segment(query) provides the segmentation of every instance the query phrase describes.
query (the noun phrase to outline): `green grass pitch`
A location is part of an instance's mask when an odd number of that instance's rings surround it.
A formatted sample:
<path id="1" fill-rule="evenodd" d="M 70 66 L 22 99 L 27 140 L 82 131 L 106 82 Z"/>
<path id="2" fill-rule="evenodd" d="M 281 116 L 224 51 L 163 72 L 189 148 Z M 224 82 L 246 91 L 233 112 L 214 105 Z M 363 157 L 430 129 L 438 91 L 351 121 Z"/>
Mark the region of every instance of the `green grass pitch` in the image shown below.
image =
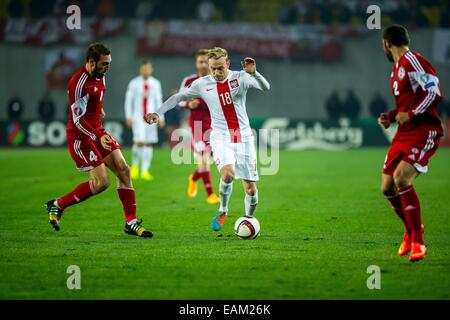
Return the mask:
<path id="1" fill-rule="evenodd" d="M 186 197 L 187 178 L 194 165 L 172 165 L 168 149 L 156 150 L 152 167 L 155 182 L 136 181 L 138 215 L 144 219 L 144 225 L 155 233 L 154 239 L 140 239 L 123 234 L 124 218 L 114 185 L 102 194 L 66 210 L 60 232 L 53 231 L 47 221 L 44 202 L 69 190 L 86 179 L 86 175 L 76 172 L 67 150 L 20 150 L 2 149 L 0 153 L 2 176 L 0 183 L 0 253 L 0 299 L 357 299 L 450 299 L 450 151 L 442 148 L 431 161 L 430 172 L 416 181 L 416 188 L 422 201 L 423 217 L 428 254 L 426 260 L 411 264 L 407 258 L 396 255 L 403 227 L 379 191 L 380 172 L 386 149 L 365 149 L 342 152 L 280 152 L 280 170 L 276 176 L 263 176 L 258 184 L 260 202 L 256 214 L 261 224 L 261 237 L 252 241 L 238 240 L 233 233 L 233 223 L 243 212 L 243 193 L 240 181 L 235 181 L 229 218 L 220 237 L 210 229 L 210 222 L 218 207 L 206 204 L 202 185 L 195 200 Z M 78 265 L 81 269 L 81 290 L 69 290 L 66 286 L 68 265 Z M 366 284 L 370 264 L 381 267 L 381 290 L 369 290 Z M 212 166 L 214 186 L 218 185 L 218 171 Z M 131 154 L 125 149 L 127 160 Z"/>

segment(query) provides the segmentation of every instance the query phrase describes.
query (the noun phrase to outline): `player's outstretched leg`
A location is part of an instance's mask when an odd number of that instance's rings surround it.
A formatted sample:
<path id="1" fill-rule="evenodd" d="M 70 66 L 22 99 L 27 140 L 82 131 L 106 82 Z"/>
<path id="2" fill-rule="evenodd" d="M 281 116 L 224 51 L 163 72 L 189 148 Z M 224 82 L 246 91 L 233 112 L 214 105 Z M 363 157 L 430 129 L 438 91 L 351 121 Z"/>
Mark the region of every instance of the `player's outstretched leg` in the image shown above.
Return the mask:
<path id="1" fill-rule="evenodd" d="M 243 184 L 245 193 L 244 203 L 245 211 L 245 215 L 248 217 L 253 217 L 255 211 L 258 203 L 258 191 L 256 186 L 256 182 L 253 181 L 243 180 Z"/>
<path id="2" fill-rule="evenodd" d="M 138 236 L 144 238 L 149 238 L 153 237 L 153 233 L 145 229 L 142 225 L 142 219 L 137 220 L 136 215 L 136 208 L 135 191 L 132 184 L 130 174 L 130 170 L 122 154 L 118 148 L 109 154 L 104 160 L 108 167 L 113 171 L 117 178 L 117 192 L 122 203 L 123 211 L 124 209 L 126 224 L 125 222 L 124 232 L 128 234 Z"/>
<path id="3" fill-rule="evenodd" d="M 411 252 L 409 258 L 410 261 L 416 261 L 424 258 L 427 250 L 424 244 L 423 233 L 423 226 L 421 220 L 421 212 L 419 199 L 413 187 L 413 182 L 418 173 L 412 165 L 402 160 L 394 173 L 394 180 L 398 190 L 403 212 L 405 214 L 411 233 Z"/>
<path id="4" fill-rule="evenodd" d="M 87 199 L 91 196 L 99 193 L 105 190 L 109 185 L 109 181 L 105 165 L 103 164 L 95 168 L 90 171 L 91 180 L 85 182 L 78 185 L 75 189 L 63 196 L 55 200 L 48 201 L 45 205 L 49 215 L 49 222 L 52 226 L 54 230 L 59 231 L 60 229 L 60 221 L 64 210 L 68 207 L 74 205 Z"/>
<path id="5" fill-rule="evenodd" d="M 220 198 L 220 206 L 219 211 L 211 222 L 211 226 L 213 231 L 218 231 L 222 228 L 225 221 L 228 217 L 228 209 L 229 201 L 231 196 L 235 170 L 233 165 L 225 165 L 221 170 L 221 178 L 219 186 Z"/>

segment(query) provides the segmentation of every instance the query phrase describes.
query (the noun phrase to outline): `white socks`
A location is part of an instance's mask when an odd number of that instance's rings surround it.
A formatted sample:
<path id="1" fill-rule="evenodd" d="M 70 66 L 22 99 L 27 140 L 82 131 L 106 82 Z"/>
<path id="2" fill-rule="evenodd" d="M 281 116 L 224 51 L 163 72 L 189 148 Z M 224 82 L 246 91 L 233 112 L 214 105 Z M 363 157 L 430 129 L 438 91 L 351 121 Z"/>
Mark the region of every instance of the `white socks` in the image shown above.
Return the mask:
<path id="1" fill-rule="evenodd" d="M 132 166 L 134 166 L 138 167 L 140 162 L 141 156 L 141 147 L 136 146 L 138 145 L 133 144 L 132 149 Z"/>
<path id="2" fill-rule="evenodd" d="M 150 167 L 153 155 L 153 147 L 143 146 L 141 149 L 141 173 L 144 173 L 148 171 Z"/>
<path id="3" fill-rule="evenodd" d="M 141 165 L 141 173 L 147 172 L 149 170 L 151 163 L 153 155 L 153 147 L 150 147 L 146 146 L 140 147 L 136 145 L 132 145 L 132 156 L 133 154 L 132 165 L 135 166 L 139 166 L 140 163 Z"/>
<path id="4" fill-rule="evenodd" d="M 228 211 L 228 206 L 232 191 L 233 182 L 229 183 L 226 183 L 221 180 L 223 179 L 220 179 L 219 189 L 220 199 L 220 206 L 219 211 L 227 213 Z"/>
<path id="5" fill-rule="evenodd" d="M 248 216 L 253 216 L 254 213 L 256 209 L 256 207 L 258 203 L 258 191 L 257 189 L 255 195 L 251 196 L 246 193 L 245 196 L 244 203 L 245 201 L 245 214 Z"/>

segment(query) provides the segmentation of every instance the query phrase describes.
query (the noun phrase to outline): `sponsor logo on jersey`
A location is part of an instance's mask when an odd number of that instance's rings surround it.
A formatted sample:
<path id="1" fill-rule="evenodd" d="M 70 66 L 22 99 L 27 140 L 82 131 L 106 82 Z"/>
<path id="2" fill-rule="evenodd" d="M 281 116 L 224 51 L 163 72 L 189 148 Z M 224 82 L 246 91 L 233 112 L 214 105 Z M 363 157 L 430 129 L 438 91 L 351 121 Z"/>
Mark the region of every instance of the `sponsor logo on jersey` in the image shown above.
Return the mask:
<path id="1" fill-rule="evenodd" d="M 206 92 L 208 92 L 214 89 L 215 88 L 206 88 Z"/>
<path id="2" fill-rule="evenodd" d="M 403 79 L 405 75 L 405 70 L 403 66 L 401 66 L 398 71 L 398 75 L 397 73 L 399 80 L 403 80 Z"/>
<path id="3" fill-rule="evenodd" d="M 238 87 L 239 85 L 238 81 L 239 80 L 235 79 L 230 81 L 230 85 L 231 89 L 234 89 Z"/>

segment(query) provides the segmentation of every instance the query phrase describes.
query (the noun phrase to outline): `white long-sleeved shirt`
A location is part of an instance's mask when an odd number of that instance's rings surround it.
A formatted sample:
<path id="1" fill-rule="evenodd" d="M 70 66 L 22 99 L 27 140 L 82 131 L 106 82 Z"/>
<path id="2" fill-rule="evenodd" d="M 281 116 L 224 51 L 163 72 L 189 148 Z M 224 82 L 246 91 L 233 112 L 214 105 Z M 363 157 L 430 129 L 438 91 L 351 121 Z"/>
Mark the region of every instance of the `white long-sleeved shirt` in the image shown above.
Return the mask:
<path id="1" fill-rule="evenodd" d="M 153 77 L 149 77 L 146 81 L 142 76 L 137 76 L 131 80 L 126 91 L 125 104 L 125 118 L 128 120 L 143 120 L 143 118 L 146 113 L 155 112 L 162 106 L 162 90 L 160 81 Z"/>
<path id="2" fill-rule="evenodd" d="M 188 87 L 176 94 L 172 96 L 162 104 L 161 108 L 156 111 L 160 117 L 167 111 L 174 108 L 179 102 L 195 98 L 202 98 L 206 103 L 210 111 L 212 132 L 211 133 L 211 139 L 231 140 L 231 142 L 239 142 L 244 141 L 253 135 L 246 110 L 246 95 L 249 88 L 254 88 L 265 91 L 270 89 L 270 85 L 266 79 L 258 72 L 252 75 L 244 71 L 233 71 L 229 70 L 227 78 L 222 81 L 217 81 L 210 75 L 197 79 Z"/>

